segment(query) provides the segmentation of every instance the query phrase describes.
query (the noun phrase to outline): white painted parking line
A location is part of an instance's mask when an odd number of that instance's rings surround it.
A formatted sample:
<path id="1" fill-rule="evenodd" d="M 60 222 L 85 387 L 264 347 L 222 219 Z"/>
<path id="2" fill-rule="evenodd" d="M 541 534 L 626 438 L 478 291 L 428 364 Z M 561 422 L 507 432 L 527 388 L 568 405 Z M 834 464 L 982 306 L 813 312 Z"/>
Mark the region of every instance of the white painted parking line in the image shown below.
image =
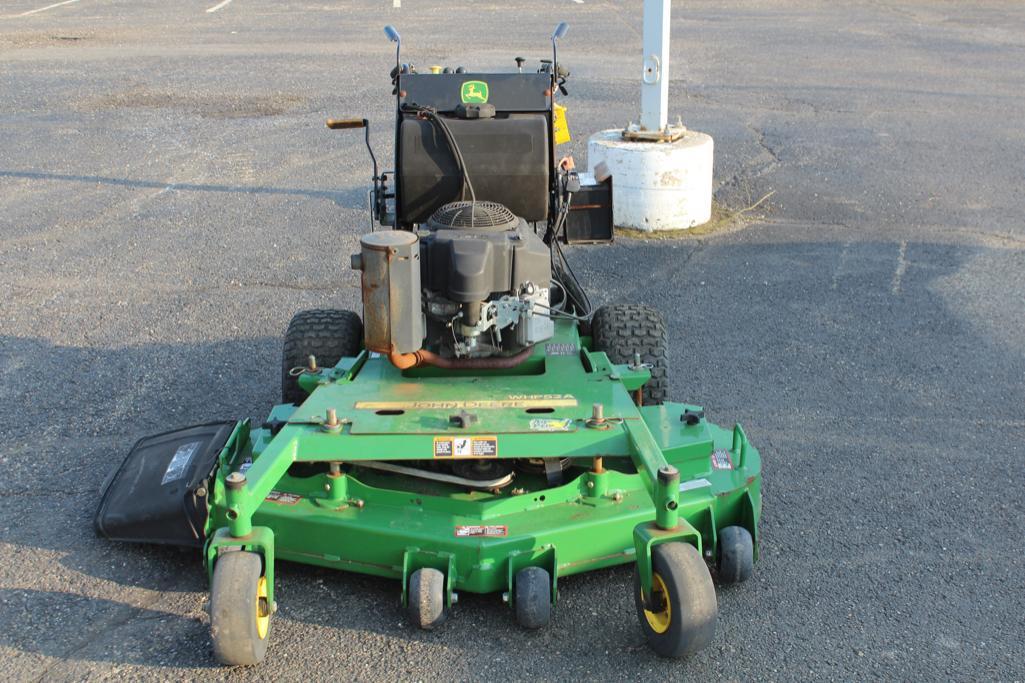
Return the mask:
<path id="1" fill-rule="evenodd" d="M 584 4 L 584 0 L 573 0 L 574 3 L 579 4 Z"/>
<path id="2" fill-rule="evenodd" d="M 902 279 L 907 269 L 908 263 L 906 256 L 906 252 L 908 244 L 906 239 L 900 242 L 897 259 L 896 268 L 893 277 L 891 287 L 892 294 L 896 296 L 901 294 Z"/>
<path id="3" fill-rule="evenodd" d="M 212 13 L 216 12 L 226 6 L 232 2 L 232 0 L 223 0 L 223 1 L 212 7 L 206 10 L 206 13 Z"/>
<path id="4" fill-rule="evenodd" d="M 79 0 L 63 0 L 63 1 L 40 8 L 24 12 L 16 16 L 27 16 L 46 11 L 61 6 L 79 2 Z"/>

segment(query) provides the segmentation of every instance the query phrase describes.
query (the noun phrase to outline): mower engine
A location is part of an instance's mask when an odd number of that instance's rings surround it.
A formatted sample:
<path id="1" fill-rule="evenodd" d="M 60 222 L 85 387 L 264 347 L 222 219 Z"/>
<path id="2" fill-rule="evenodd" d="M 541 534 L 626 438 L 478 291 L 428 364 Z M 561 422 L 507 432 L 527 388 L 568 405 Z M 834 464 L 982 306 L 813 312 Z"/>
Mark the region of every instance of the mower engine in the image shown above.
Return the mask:
<path id="1" fill-rule="evenodd" d="M 555 326 L 549 316 L 551 270 L 549 249 L 523 219 L 515 216 L 503 205 L 492 202 L 454 202 L 441 207 L 434 213 L 420 232 L 422 282 L 424 286 L 423 310 L 426 317 L 426 347 L 446 357 L 486 357 L 516 352 L 553 336 Z"/>
<path id="2" fill-rule="evenodd" d="M 495 202 L 460 201 L 446 204 L 435 211 L 416 233 L 374 232 L 361 239 L 362 253 L 354 258 L 354 265 L 363 271 L 362 284 L 367 348 L 386 354 L 407 354 L 423 350 L 446 360 L 512 356 L 554 335 L 554 324 L 551 318 L 551 264 L 549 248 L 522 218 L 516 217 L 507 207 Z"/>

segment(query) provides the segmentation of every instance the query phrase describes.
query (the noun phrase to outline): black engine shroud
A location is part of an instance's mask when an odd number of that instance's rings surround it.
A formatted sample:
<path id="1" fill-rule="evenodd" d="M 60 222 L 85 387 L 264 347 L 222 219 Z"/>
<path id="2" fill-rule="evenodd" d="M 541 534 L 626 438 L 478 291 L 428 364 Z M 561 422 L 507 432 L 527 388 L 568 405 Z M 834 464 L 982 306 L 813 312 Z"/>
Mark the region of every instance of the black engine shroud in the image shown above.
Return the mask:
<path id="1" fill-rule="evenodd" d="M 480 202 L 475 206 L 474 227 L 454 227 L 470 214 L 469 201 L 458 205 L 449 205 L 434 215 L 445 213 L 443 223 L 433 217 L 427 224 L 428 229 L 420 231 L 422 286 L 455 302 L 466 303 L 482 301 L 497 293 L 515 292 L 526 282 L 547 290 L 551 276 L 550 256 L 548 248 L 522 218 L 515 217 L 505 207 L 489 202 Z M 457 206 L 455 218 L 450 207 Z"/>

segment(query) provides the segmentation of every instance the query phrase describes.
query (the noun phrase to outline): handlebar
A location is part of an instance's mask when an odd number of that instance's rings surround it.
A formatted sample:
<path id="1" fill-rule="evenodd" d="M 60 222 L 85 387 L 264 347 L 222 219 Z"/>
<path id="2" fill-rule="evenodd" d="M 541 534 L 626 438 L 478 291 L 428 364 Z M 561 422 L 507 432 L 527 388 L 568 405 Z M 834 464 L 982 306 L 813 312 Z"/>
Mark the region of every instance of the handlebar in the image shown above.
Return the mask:
<path id="1" fill-rule="evenodd" d="M 352 118 L 354 119 L 328 119 L 326 122 L 327 127 L 332 130 L 364 128 L 368 127 L 369 123 L 367 119 Z"/>

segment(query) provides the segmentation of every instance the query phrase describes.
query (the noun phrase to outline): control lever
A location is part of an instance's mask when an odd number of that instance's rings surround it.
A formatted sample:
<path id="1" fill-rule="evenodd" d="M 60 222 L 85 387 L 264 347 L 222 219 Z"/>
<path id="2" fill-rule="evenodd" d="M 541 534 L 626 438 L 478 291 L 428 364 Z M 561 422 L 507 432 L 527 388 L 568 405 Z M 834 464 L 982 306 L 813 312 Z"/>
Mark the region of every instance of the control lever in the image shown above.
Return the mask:
<path id="1" fill-rule="evenodd" d="M 379 213 L 379 203 L 382 198 L 383 190 L 381 182 L 382 178 L 379 174 L 377 161 L 371 146 L 369 131 L 369 123 L 368 119 L 362 118 L 349 118 L 347 119 L 327 119 L 326 124 L 329 129 L 334 130 L 356 129 L 361 128 L 365 130 L 365 141 L 367 149 L 372 161 L 373 169 L 373 180 L 375 200 L 372 204 L 371 208 L 372 218 L 376 218 Z"/>
<path id="2" fill-rule="evenodd" d="M 328 128 L 334 130 L 360 128 L 367 128 L 369 124 L 367 119 L 352 118 L 350 119 L 329 119 L 325 122 Z"/>

